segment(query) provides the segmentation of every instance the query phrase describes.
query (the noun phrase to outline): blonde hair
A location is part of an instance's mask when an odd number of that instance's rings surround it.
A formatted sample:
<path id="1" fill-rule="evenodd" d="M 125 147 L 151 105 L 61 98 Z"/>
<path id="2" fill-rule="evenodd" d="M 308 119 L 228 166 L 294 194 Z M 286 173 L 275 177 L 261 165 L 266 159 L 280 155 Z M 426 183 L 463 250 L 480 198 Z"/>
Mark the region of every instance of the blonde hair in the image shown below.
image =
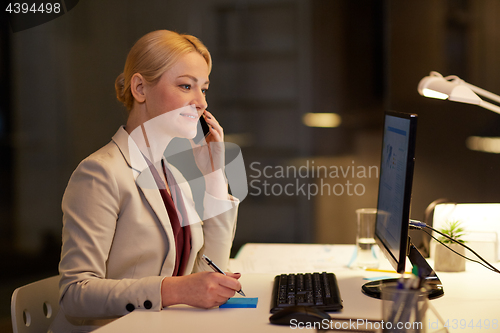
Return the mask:
<path id="1" fill-rule="evenodd" d="M 137 73 L 141 74 L 146 81 L 150 83 L 155 84 L 160 77 L 178 61 L 180 57 L 190 52 L 197 52 L 203 56 L 207 63 L 210 72 L 212 64 L 210 54 L 208 50 L 200 40 L 194 36 L 182 34 L 167 30 L 158 30 L 149 33 L 140 38 L 134 45 L 130 51 L 127 57 L 123 73 L 118 76 L 115 82 L 115 87 L 117 98 L 129 111 L 133 108 L 134 98 L 131 92 L 131 79 L 133 75 Z"/>

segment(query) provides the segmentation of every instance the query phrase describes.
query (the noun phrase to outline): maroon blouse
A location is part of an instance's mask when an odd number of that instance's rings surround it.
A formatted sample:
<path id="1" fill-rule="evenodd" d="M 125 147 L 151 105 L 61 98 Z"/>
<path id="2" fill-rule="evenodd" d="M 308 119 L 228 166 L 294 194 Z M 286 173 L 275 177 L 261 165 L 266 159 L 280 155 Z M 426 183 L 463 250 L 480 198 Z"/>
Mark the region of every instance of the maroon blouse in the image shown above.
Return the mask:
<path id="1" fill-rule="evenodd" d="M 155 167 L 151 164 L 149 164 L 151 170 L 154 178 L 157 184 L 171 223 L 175 242 L 176 252 L 176 257 L 174 270 L 172 276 L 182 276 L 185 272 L 191 249 L 191 234 L 189 222 L 182 219 L 187 219 L 187 216 L 184 203 L 182 197 L 181 191 L 172 174 L 165 166 L 162 160 L 162 167 L 165 177 L 167 180 L 172 196 L 170 196 L 163 181 L 160 177 Z"/>

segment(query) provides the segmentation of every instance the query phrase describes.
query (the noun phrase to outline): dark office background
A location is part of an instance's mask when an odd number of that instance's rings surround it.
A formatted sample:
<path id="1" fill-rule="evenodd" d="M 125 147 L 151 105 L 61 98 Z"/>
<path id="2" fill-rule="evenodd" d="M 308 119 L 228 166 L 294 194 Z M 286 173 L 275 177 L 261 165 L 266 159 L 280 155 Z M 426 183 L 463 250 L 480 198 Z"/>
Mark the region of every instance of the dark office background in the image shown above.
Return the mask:
<path id="1" fill-rule="evenodd" d="M 214 63 L 208 100 L 212 111 L 223 125 L 228 140 L 240 144 L 249 176 L 256 176 L 249 164 L 258 161 L 260 166 L 299 166 L 304 164 L 369 167 L 378 165 L 383 110 L 389 109 L 419 114 L 417 154 L 411 217 L 423 220 L 425 208 L 436 199 L 443 198 L 458 202 L 500 202 L 500 155 L 468 150 L 464 143 L 470 135 L 500 136 L 500 116 L 475 106 L 423 98 L 417 92 L 417 83 L 433 69 L 447 75 L 454 74 L 480 87 L 500 95 L 500 0 L 272 0 L 191 0 L 181 1 L 83 0 L 68 13 L 41 25 L 14 34 L 3 19 L 0 43 L 0 331 L 10 331 L 10 295 L 16 287 L 57 273 L 61 228 L 61 197 L 72 171 L 83 158 L 107 143 L 126 118 L 125 111 L 114 97 L 114 80 L 122 70 L 127 52 L 139 37 L 152 30 L 169 29 L 197 35 L 211 50 Z M 241 204 L 234 252 L 246 242 L 298 242 L 351 243 L 355 241 L 355 208 L 375 206 L 378 177 L 356 178 L 350 182 L 363 184 L 365 192 L 362 196 L 332 195 L 312 196 L 256 195 L 254 189 Z M 335 112 L 343 118 L 339 128 L 308 128 L 302 122 L 302 115 L 308 112 Z M 310 184 L 321 180 L 312 177 L 300 180 Z M 325 179 L 333 185 L 345 179 Z"/>

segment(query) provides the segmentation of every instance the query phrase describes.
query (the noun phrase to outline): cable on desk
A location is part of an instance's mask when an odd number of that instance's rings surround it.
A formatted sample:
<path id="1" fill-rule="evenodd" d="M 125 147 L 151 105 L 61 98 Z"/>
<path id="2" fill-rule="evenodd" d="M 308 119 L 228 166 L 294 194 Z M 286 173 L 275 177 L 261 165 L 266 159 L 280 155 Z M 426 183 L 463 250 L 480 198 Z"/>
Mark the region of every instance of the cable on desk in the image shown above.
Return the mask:
<path id="1" fill-rule="evenodd" d="M 500 273 L 500 270 L 499 270 L 488 262 L 472 249 L 464 244 L 437 230 L 427 225 L 426 223 L 415 220 L 410 220 L 409 225 L 411 229 L 415 229 L 424 231 L 426 233 L 438 242 L 447 248 L 451 251 L 464 258 L 470 261 L 478 263 L 482 265 L 486 268 L 496 273 Z M 452 249 L 423 228 L 427 228 L 458 244 L 459 244 L 470 251 L 483 262 L 473 259 L 467 257 L 459 253 Z"/>

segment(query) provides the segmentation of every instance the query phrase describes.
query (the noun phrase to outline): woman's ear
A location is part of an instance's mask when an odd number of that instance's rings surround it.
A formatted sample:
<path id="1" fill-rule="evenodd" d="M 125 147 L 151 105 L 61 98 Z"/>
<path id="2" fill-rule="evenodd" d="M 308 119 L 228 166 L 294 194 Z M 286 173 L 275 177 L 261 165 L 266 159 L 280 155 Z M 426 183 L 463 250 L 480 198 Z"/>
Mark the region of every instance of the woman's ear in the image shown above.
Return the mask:
<path id="1" fill-rule="evenodd" d="M 146 97 L 144 89 L 146 82 L 140 73 L 136 73 L 132 76 L 131 81 L 131 92 L 133 96 L 138 103 L 142 103 L 145 101 Z"/>

